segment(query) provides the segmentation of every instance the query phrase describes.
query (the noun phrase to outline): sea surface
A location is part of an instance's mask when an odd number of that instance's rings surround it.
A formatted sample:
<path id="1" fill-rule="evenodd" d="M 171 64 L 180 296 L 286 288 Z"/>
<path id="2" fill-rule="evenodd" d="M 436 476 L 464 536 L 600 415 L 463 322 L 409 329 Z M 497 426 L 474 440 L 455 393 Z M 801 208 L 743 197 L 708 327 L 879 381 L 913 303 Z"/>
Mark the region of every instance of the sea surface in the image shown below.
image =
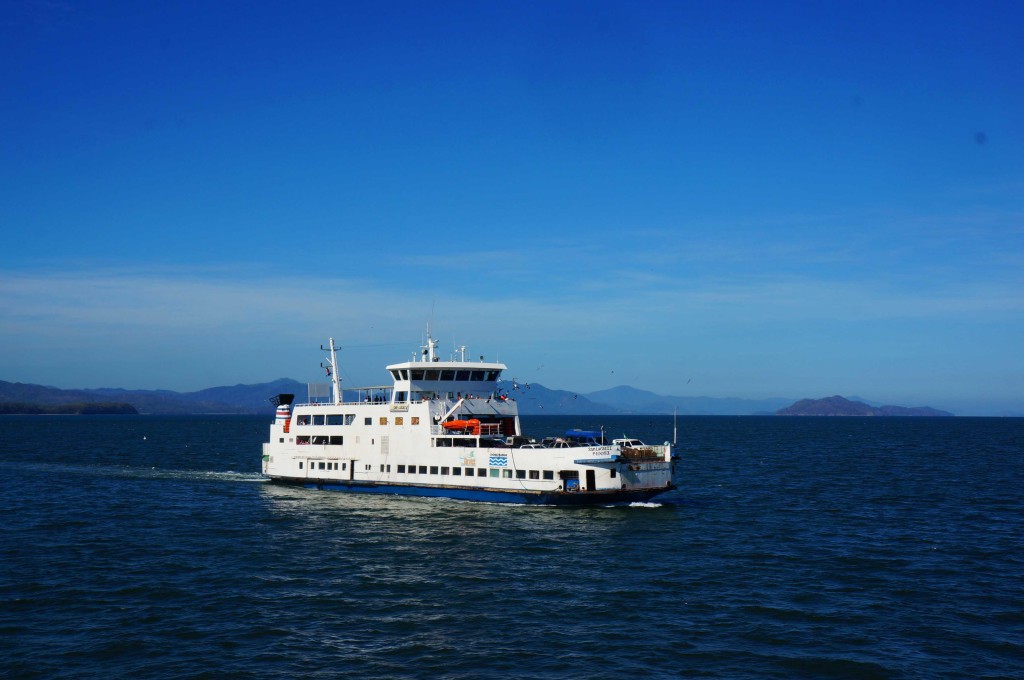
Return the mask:
<path id="1" fill-rule="evenodd" d="M 1024 665 L 1024 419 L 689 417 L 678 420 L 677 490 L 641 506 L 568 509 L 360 495 L 279 487 L 256 474 L 271 417 L 0 416 L 0 502 L 0 676 L 16 678 L 132 677 L 585 678 L 1023 678 Z M 658 442 L 673 439 L 672 417 L 523 418 L 527 433 L 542 437 L 576 425 Z"/>

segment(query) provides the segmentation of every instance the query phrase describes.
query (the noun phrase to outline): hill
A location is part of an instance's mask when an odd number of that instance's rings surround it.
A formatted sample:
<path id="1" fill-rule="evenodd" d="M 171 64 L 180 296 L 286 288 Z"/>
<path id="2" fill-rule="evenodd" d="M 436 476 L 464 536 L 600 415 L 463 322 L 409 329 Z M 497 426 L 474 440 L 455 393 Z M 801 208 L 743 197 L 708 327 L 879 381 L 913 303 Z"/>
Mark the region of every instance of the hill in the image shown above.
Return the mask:
<path id="1" fill-rule="evenodd" d="M 786 407 L 790 400 L 774 399 L 755 400 L 734 398 L 686 397 L 662 395 L 624 385 L 587 394 L 553 389 L 535 383 L 528 385 L 518 385 L 508 393 L 517 402 L 522 415 L 561 415 L 672 414 L 674 408 L 679 415 L 754 415 L 775 413 L 780 415 L 937 416 L 948 416 L 953 414 L 926 407 L 874 406 L 836 396 L 817 400 L 805 399 Z M 38 385 L 0 381 L 0 405 L 10 414 L 11 409 L 37 407 L 43 412 L 58 406 L 119 403 L 129 405 L 143 414 L 272 414 L 274 408 L 268 399 L 280 393 L 294 393 L 299 401 L 307 399 L 307 384 L 283 378 L 265 383 L 214 387 L 192 392 L 181 393 L 168 390 L 129 390 L 118 388 L 81 389 L 67 390 Z M 345 390 L 345 400 L 355 400 L 360 397 L 353 390 Z"/>
<path id="2" fill-rule="evenodd" d="M 137 415 L 138 411 L 131 404 L 111 402 L 98 402 L 70 403 L 46 405 L 13 401 L 1 401 L 0 406 L 0 415 Z"/>
<path id="3" fill-rule="evenodd" d="M 770 414 L 792 402 L 790 399 L 765 399 L 761 400 L 729 398 L 667 396 L 623 385 L 614 388 L 589 393 L 585 396 L 592 401 L 607 405 L 613 409 L 605 413 L 645 414 L 670 414 L 674 411 L 681 415 L 743 415 Z"/>
<path id="4" fill-rule="evenodd" d="M 596 403 L 585 395 L 563 390 L 553 390 L 538 384 L 530 384 L 529 387 L 521 386 L 516 390 L 510 391 L 509 396 L 516 400 L 521 415 L 595 415 L 618 414 L 623 412 L 608 404 Z"/>
<path id="5" fill-rule="evenodd" d="M 223 413 L 254 414 L 272 412 L 274 407 L 269 402 L 270 398 L 280 393 L 293 393 L 303 398 L 306 394 L 307 385 L 293 380 L 283 378 L 267 383 L 214 387 L 192 392 L 181 393 L 165 390 L 127 390 L 116 388 L 101 388 L 85 392 L 107 399 L 115 399 L 132 403 L 143 413 L 170 414 L 202 414 Z"/>
<path id="6" fill-rule="evenodd" d="M 241 414 L 272 413 L 274 408 L 269 402 L 270 398 L 281 392 L 290 392 L 300 395 L 306 395 L 306 385 L 289 379 L 281 379 L 267 383 L 211 388 L 194 392 L 181 393 L 167 390 L 128 390 L 117 388 L 105 388 L 68 390 L 38 385 L 0 381 L 0 404 L 19 403 L 43 408 L 73 404 L 91 404 L 115 402 L 129 404 L 141 414 L 207 414 L 218 413 Z"/>
<path id="7" fill-rule="evenodd" d="M 859 401 L 852 401 L 838 395 L 820 399 L 803 399 L 786 408 L 778 410 L 775 414 L 783 416 L 908 416 L 950 417 L 952 413 L 928 407 L 906 407 L 887 405 L 874 407 Z"/>

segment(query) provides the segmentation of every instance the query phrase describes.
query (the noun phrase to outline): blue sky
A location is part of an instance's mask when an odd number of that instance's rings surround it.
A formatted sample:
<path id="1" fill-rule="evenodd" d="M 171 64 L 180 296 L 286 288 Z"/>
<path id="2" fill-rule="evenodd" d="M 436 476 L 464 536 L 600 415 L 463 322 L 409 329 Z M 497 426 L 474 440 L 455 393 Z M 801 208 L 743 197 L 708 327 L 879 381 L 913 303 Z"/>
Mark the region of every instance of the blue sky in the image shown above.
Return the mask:
<path id="1" fill-rule="evenodd" d="M 279 378 L 317 379 L 320 343 L 333 335 L 342 346 L 346 381 L 384 381 L 383 364 L 409 358 L 430 319 L 445 354 L 456 344 L 506 363 L 518 379 L 586 393 L 624 383 L 665 394 L 803 398 L 841 394 L 906 405 L 927 404 L 966 413 L 1024 412 L 1024 7 L 1017 3 L 600 3 L 102 3 L 14 1 L 0 9 L 0 234 L 0 379 L 60 386 L 191 389 Z"/>

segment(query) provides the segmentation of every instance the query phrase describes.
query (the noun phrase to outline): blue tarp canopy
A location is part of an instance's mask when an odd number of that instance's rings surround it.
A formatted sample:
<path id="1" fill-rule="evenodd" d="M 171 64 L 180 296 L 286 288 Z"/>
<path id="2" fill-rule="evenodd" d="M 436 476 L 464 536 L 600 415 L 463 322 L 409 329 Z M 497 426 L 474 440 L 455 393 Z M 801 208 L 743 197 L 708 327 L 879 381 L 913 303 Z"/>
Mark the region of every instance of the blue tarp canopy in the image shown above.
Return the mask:
<path id="1" fill-rule="evenodd" d="M 573 438 L 580 438 L 587 439 L 585 438 L 601 439 L 603 434 L 599 431 L 588 431 L 576 429 L 566 431 L 565 436 Z"/>

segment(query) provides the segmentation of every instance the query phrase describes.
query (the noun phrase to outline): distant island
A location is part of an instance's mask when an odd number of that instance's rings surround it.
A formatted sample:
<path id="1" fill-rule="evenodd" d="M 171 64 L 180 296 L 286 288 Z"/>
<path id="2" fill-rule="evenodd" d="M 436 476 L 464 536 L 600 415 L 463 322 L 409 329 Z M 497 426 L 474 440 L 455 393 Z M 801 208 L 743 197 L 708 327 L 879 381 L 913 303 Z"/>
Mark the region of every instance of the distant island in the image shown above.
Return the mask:
<path id="1" fill-rule="evenodd" d="M 871 406 L 863 402 L 836 396 L 818 400 L 806 399 L 796 402 L 791 398 L 743 399 L 661 395 L 624 385 L 590 393 L 551 389 L 537 383 L 530 384 L 507 381 L 501 385 L 518 404 L 520 414 L 525 416 L 546 415 L 743 415 L 950 416 L 954 414 L 927 407 Z M 0 381 L 0 414 L 65 413 L 128 413 L 174 415 L 274 414 L 274 407 L 269 399 L 280 393 L 292 393 L 300 400 L 307 399 L 307 385 L 285 377 L 271 382 L 214 387 L 192 392 L 176 392 L 168 390 L 128 390 L 119 388 L 63 389 L 33 384 Z M 356 392 L 346 389 L 342 399 L 350 401 L 362 398 Z"/>
<path id="2" fill-rule="evenodd" d="M 168 390 L 128 390 L 119 388 L 63 389 L 34 384 L 0 381 L 0 404 L 17 403 L 42 407 L 45 413 L 48 406 L 111 402 L 131 404 L 141 414 L 274 414 L 274 407 L 268 399 L 280 393 L 294 393 L 299 400 L 307 399 L 307 385 L 285 377 L 271 382 L 214 387 L 192 392 L 176 392 Z M 741 415 L 770 414 L 790 403 L 792 399 L 751 399 L 661 395 L 627 386 L 589 393 L 549 389 L 540 384 L 506 381 L 501 385 L 518 404 L 521 415 L 672 415 Z M 358 400 L 360 395 L 345 389 L 344 400 Z M 11 409 L 0 413 L 14 413 Z"/>
<path id="3" fill-rule="evenodd" d="M 139 415 L 138 410 L 129 403 L 117 402 L 88 402 L 57 404 L 43 404 L 12 401 L 0 402 L 0 415 Z"/>
<path id="4" fill-rule="evenodd" d="M 803 399 L 786 408 L 776 411 L 776 415 L 785 416 L 876 416 L 889 417 L 893 416 L 938 417 L 950 417 L 955 414 L 929 407 L 905 407 L 888 405 L 873 407 L 862 402 L 849 400 L 839 395 L 819 399 Z"/>
<path id="5" fill-rule="evenodd" d="M 172 415 L 273 413 L 274 407 L 268 399 L 279 393 L 286 392 L 305 395 L 306 385 L 292 380 L 282 379 L 269 383 L 216 387 L 189 393 L 181 393 L 168 390 L 128 390 L 119 388 L 73 389 L 69 390 L 33 384 L 0 381 L 0 414 L 27 413 L 130 413 Z"/>

